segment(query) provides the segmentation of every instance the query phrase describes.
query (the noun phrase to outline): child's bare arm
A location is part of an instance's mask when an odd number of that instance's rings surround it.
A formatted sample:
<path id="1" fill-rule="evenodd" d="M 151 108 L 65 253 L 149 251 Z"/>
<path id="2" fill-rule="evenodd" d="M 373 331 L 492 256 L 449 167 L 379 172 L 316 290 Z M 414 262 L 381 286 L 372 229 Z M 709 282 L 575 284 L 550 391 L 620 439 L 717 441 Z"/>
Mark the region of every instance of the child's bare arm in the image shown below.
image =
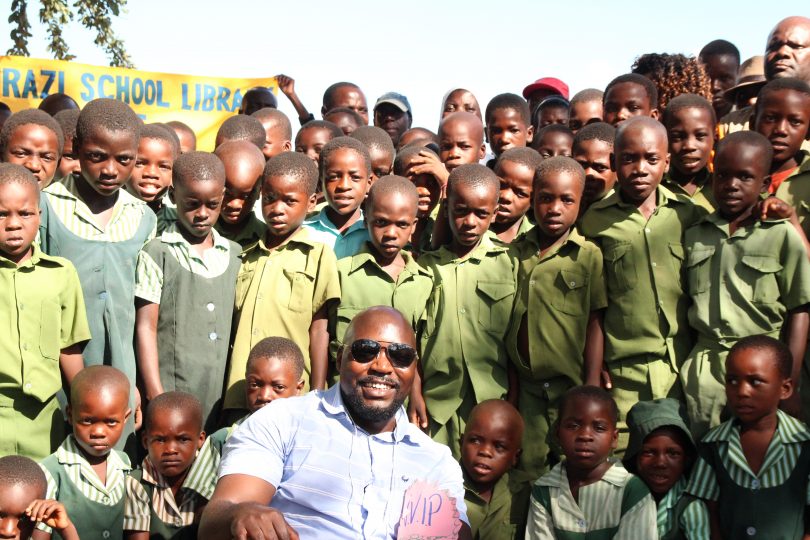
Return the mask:
<path id="1" fill-rule="evenodd" d="M 591 311 L 586 331 L 586 340 L 584 354 L 584 371 L 583 375 L 584 384 L 588 385 L 601 386 L 601 375 L 604 365 L 604 310 Z"/>
<path id="2" fill-rule="evenodd" d="M 430 248 L 433 250 L 437 249 L 449 242 L 451 237 L 451 233 L 448 220 L 448 208 L 447 199 L 443 197 L 441 200 L 439 210 L 435 221 L 431 238 Z"/>
<path id="3" fill-rule="evenodd" d="M 63 504 L 54 500 L 43 500 L 34 500 L 26 510 L 26 514 L 33 522 L 41 522 L 60 533 L 61 537 L 65 540 L 79 540 L 79 536 L 75 527 L 70 520 L 67 512 Z M 33 539 L 42 538 L 50 538 L 51 535 L 42 531 L 36 530 L 32 536 Z M 38 536 L 37 533 L 41 533 L 45 536 Z"/>
<path id="4" fill-rule="evenodd" d="M 276 76 L 277 84 L 282 93 L 287 97 L 295 109 L 299 117 L 299 120 L 304 121 L 309 119 L 310 114 L 297 95 L 294 86 L 295 82 L 293 78 L 282 74 Z"/>
<path id="5" fill-rule="evenodd" d="M 149 540 L 149 531 L 124 531 L 124 538 L 127 540 Z"/>
<path id="6" fill-rule="evenodd" d="M 313 317 L 309 330 L 310 344 L 310 358 L 311 366 L 310 387 L 312 390 L 323 389 L 326 387 L 326 379 L 328 364 L 328 349 L 329 343 L 328 320 L 328 303 L 322 306 Z"/>
<path id="7" fill-rule="evenodd" d="M 801 413 L 801 402 L 798 390 L 800 385 L 801 377 L 801 368 L 806 348 L 808 332 L 808 328 L 810 328 L 810 317 L 807 306 L 803 306 L 800 308 L 792 310 L 788 313 L 785 325 L 786 332 L 785 336 L 785 340 L 791 352 L 793 359 L 793 366 L 791 376 L 794 383 L 794 390 L 793 395 L 782 403 L 781 407 L 784 411 L 793 416 L 799 418 Z"/>
<path id="8" fill-rule="evenodd" d="M 81 348 L 77 343 L 73 345 L 65 348 L 60 351 L 60 366 L 63 378 L 68 385 L 69 386 L 75 376 L 84 366 Z"/>
<path id="9" fill-rule="evenodd" d="M 810 257 L 810 242 L 804 232 L 794 208 L 790 205 L 776 197 L 770 197 L 763 201 L 760 209 L 761 211 L 760 220 L 773 219 L 788 219 L 798 233 L 804 244 L 808 257 Z"/>
<path id="10" fill-rule="evenodd" d="M 146 395 L 144 399 L 148 402 L 164 392 L 160 379 L 157 340 L 157 331 L 159 304 L 136 299 L 136 348 L 138 369 L 143 380 Z"/>
<path id="11" fill-rule="evenodd" d="M 420 428 L 421 430 L 426 431 L 428 427 L 428 413 L 425 401 L 422 392 L 421 375 L 418 371 L 414 377 L 409 398 L 408 412 L 410 422 Z"/>

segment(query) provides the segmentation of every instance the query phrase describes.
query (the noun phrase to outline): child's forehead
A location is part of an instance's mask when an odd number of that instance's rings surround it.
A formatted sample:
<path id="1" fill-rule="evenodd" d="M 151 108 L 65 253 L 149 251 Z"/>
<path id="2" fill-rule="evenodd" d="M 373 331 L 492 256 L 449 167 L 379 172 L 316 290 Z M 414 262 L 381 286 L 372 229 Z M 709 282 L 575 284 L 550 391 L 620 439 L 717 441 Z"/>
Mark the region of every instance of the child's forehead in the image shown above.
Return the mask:
<path id="1" fill-rule="evenodd" d="M 595 139 L 578 140 L 580 141 L 574 140 L 572 151 L 575 154 L 583 153 L 600 154 L 609 154 L 613 152 L 613 146 L 614 145 L 600 139 L 594 138 Z"/>
<path id="2" fill-rule="evenodd" d="M 785 107 L 789 101 L 792 107 L 796 101 L 802 101 L 804 106 L 802 110 L 806 111 L 810 109 L 810 95 L 795 89 L 789 88 L 781 88 L 761 93 L 757 104 L 761 107 Z"/>
<path id="3" fill-rule="evenodd" d="M 268 192 L 278 192 L 302 194 L 307 197 L 306 182 L 296 175 L 291 173 L 285 174 L 278 174 L 267 176 L 263 182 L 263 191 Z"/>
<path id="4" fill-rule="evenodd" d="M 349 162 L 353 164 L 360 163 L 365 167 L 365 157 L 356 149 L 348 147 L 342 147 L 333 150 L 327 155 L 321 155 L 321 159 L 324 160 L 324 166 L 327 167 L 334 165 L 339 161 L 343 163 Z"/>
<path id="5" fill-rule="evenodd" d="M 637 123 L 628 127 L 620 132 L 616 139 L 615 145 L 617 149 L 624 150 L 628 148 L 634 148 L 651 143 L 659 147 L 666 148 L 668 141 L 668 137 L 662 125 L 660 130 L 655 127 L 641 123 Z"/>
<path id="6" fill-rule="evenodd" d="M 39 199 L 39 190 L 36 184 L 30 183 L 16 182 L 18 181 L 4 182 L 0 181 L 0 204 L 7 202 L 7 198 L 12 197 L 19 197 L 23 192 L 27 202 L 33 201 L 38 203 Z"/>
<path id="7" fill-rule="evenodd" d="M 91 143 L 99 145 L 120 144 L 127 142 L 133 147 L 137 147 L 140 140 L 136 133 L 125 130 L 111 130 L 101 126 L 96 126 L 91 128 L 86 139 L 83 143 Z"/>
<path id="8" fill-rule="evenodd" d="M 678 109 L 671 113 L 671 116 L 673 121 L 669 123 L 669 127 L 671 127 L 671 123 L 676 122 L 681 122 L 686 119 L 694 121 L 702 121 L 707 124 L 712 124 L 712 117 L 710 111 L 706 108 L 698 106 L 686 106 Z"/>
<path id="9" fill-rule="evenodd" d="M 560 413 L 562 418 L 580 418 L 593 420 L 598 419 L 607 419 L 613 422 L 612 406 L 609 403 L 601 399 L 586 395 L 576 395 L 568 398 L 564 404 L 564 408 Z"/>
<path id="10" fill-rule="evenodd" d="M 642 85 L 638 83 L 630 81 L 625 81 L 614 85 L 607 91 L 604 97 L 605 102 L 617 100 L 620 98 L 629 99 L 641 97 L 645 99 L 649 99 L 646 88 Z"/>
<path id="11" fill-rule="evenodd" d="M 58 144 L 58 138 L 56 133 L 48 127 L 44 125 L 36 123 L 25 123 L 14 127 L 10 133 L 10 137 L 29 136 L 37 132 L 45 132 L 50 137 L 54 138 L 54 145 Z"/>
<path id="12" fill-rule="evenodd" d="M 308 127 L 304 126 L 299 130 L 298 137 L 301 139 L 308 138 L 315 138 L 321 136 L 327 136 L 331 135 L 331 131 L 328 128 L 320 126 L 312 127 Z"/>

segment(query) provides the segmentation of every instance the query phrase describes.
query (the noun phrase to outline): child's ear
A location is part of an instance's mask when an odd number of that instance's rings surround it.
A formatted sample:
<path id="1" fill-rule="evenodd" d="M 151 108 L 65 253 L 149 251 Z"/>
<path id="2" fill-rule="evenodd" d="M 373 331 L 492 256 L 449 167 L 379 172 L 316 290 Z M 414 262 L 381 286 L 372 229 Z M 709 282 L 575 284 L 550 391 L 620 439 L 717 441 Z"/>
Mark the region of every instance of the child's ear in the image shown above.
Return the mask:
<path id="1" fill-rule="evenodd" d="M 124 416 L 125 420 L 129 418 L 132 413 L 132 409 L 131 408 L 127 408 L 127 409 Z"/>
<path id="2" fill-rule="evenodd" d="M 206 432 L 203 430 L 201 430 L 198 441 L 197 446 L 198 451 L 203 445 L 206 439 Z"/>
<path id="3" fill-rule="evenodd" d="M 520 457 L 522 453 L 522 448 L 519 448 L 515 453 L 514 457 L 513 455 L 511 466 L 516 467 L 518 463 Z"/>
<path id="4" fill-rule="evenodd" d="M 666 155 L 665 162 L 665 166 L 664 173 L 666 173 L 668 172 L 670 168 L 671 158 L 671 154 L 668 152 Z"/>
<path id="5" fill-rule="evenodd" d="M 297 382 L 296 387 L 296 395 L 300 395 L 300 394 L 304 387 L 305 382 L 303 378 Z"/>
<path id="6" fill-rule="evenodd" d="M 141 433 L 141 440 L 142 446 L 146 449 L 148 449 L 148 437 L 147 430 L 144 429 Z"/>
<path id="7" fill-rule="evenodd" d="M 314 211 L 317 204 L 317 193 L 313 193 L 309 198 L 308 203 L 307 213 L 310 213 Z"/>
<path id="8" fill-rule="evenodd" d="M 285 140 L 282 146 L 282 147 L 284 151 L 291 151 L 292 147 L 292 144 L 290 140 Z"/>
<path id="9" fill-rule="evenodd" d="M 534 126 L 530 125 L 527 129 L 527 136 L 526 140 L 527 146 L 533 141 L 534 133 Z"/>
<path id="10" fill-rule="evenodd" d="M 478 158 L 479 162 L 482 158 L 483 159 L 486 154 L 486 145 L 482 143 L 482 145 L 480 146 Z"/>
<path id="11" fill-rule="evenodd" d="M 617 448 L 618 444 L 618 439 L 619 429 L 614 426 L 613 428 L 611 440 L 611 449 L 614 450 Z"/>
<path id="12" fill-rule="evenodd" d="M 771 175 L 768 175 L 764 177 L 762 187 L 760 193 L 764 194 L 769 192 L 768 191 L 772 181 L 772 179 Z"/>
<path id="13" fill-rule="evenodd" d="M 794 383 L 792 378 L 789 377 L 782 380 L 781 396 L 780 399 L 785 400 L 789 398 L 793 395 L 794 391 Z"/>
<path id="14" fill-rule="evenodd" d="M 650 112 L 650 117 L 654 119 L 658 120 L 660 116 L 659 110 L 657 108 L 653 108 Z"/>
<path id="15" fill-rule="evenodd" d="M 344 351 L 345 347 L 344 345 L 340 345 L 336 355 L 336 367 L 338 372 L 342 371 L 341 370 L 342 358 Z"/>
<path id="16" fill-rule="evenodd" d="M 485 126 L 484 133 L 484 139 L 486 143 L 490 143 L 490 133 L 489 126 Z"/>
<path id="17" fill-rule="evenodd" d="M 66 409 L 66 415 L 68 424 L 72 425 L 72 409 L 70 404 L 67 404 Z"/>

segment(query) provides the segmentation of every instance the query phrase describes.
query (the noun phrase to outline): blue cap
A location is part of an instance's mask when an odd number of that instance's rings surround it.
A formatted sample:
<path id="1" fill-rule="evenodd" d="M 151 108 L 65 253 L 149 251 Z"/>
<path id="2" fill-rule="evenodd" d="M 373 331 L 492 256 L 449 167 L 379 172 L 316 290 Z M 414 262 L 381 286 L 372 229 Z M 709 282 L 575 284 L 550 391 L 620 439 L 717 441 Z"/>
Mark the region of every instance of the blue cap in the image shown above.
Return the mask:
<path id="1" fill-rule="evenodd" d="M 373 109 L 376 110 L 381 104 L 388 103 L 394 105 L 402 111 L 411 114 L 411 108 L 408 100 L 404 95 L 394 92 L 387 92 L 378 98 Z"/>

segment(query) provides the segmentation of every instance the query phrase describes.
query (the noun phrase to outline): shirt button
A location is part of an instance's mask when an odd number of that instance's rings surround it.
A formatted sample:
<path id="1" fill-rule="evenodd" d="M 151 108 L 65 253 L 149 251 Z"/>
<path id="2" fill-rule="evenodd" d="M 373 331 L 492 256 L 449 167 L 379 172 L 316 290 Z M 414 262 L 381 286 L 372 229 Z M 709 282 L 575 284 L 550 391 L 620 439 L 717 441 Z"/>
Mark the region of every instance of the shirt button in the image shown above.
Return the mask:
<path id="1" fill-rule="evenodd" d="M 30 390 L 32 388 L 32 384 L 30 383 L 25 383 L 24 387 L 26 390 Z"/>
<path id="2" fill-rule="evenodd" d="M 535 286 L 535 280 L 531 280 L 530 279 L 529 284 L 533 286 L 534 284 Z"/>
<path id="3" fill-rule="evenodd" d="M 650 233 L 651 231 L 651 229 L 649 228 L 645 228 L 645 233 Z"/>
<path id="4" fill-rule="evenodd" d="M 467 313 L 466 312 L 465 308 L 460 308 L 459 311 L 459 313 L 463 314 Z"/>
<path id="5" fill-rule="evenodd" d="M 28 346 L 27 343 L 23 343 L 22 346 L 23 350 L 27 351 L 28 350 Z"/>
<path id="6" fill-rule="evenodd" d="M 208 303 L 206 306 L 207 310 L 211 312 L 213 312 L 215 308 L 215 305 L 212 303 Z"/>
<path id="7" fill-rule="evenodd" d="M 748 527 L 746 530 L 746 534 L 749 536 L 755 536 L 757 531 L 755 527 Z"/>
<path id="8" fill-rule="evenodd" d="M 651 264 L 652 267 L 657 267 L 657 263 L 653 262 Z"/>
<path id="9" fill-rule="evenodd" d="M 570 287 L 575 287 L 576 283 L 572 281 L 572 282 L 569 283 Z"/>
<path id="10" fill-rule="evenodd" d="M 217 335 L 215 332 L 211 332 L 208 336 L 211 341 L 215 341 L 217 339 Z"/>
<path id="11" fill-rule="evenodd" d="M 544 382 L 543 385 L 544 388 L 549 388 L 550 384 L 548 382 Z"/>
<path id="12" fill-rule="evenodd" d="M 183 523 L 181 519 L 179 518 L 178 517 L 175 521 L 175 525 L 176 527 L 180 527 L 183 526 Z"/>
<path id="13" fill-rule="evenodd" d="M 102 533 L 102 537 L 105 538 L 105 539 L 110 537 L 110 531 L 108 530 L 104 530 Z"/>
<path id="14" fill-rule="evenodd" d="M 263 296 L 262 294 L 257 294 L 257 300 L 262 300 Z"/>
<path id="15" fill-rule="evenodd" d="M 106 504 L 109 504 L 110 500 L 111 499 L 107 496 L 104 497 L 102 502 Z"/>
<path id="16" fill-rule="evenodd" d="M 760 483 L 758 479 L 754 479 L 751 483 L 752 490 L 753 489 L 759 489 L 760 487 Z"/>
<path id="17" fill-rule="evenodd" d="M 586 522 L 584 520 L 580 519 L 577 522 L 578 527 L 583 528 L 587 527 L 586 526 Z"/>
<path id="18" fill-rule="evenodd" d="M 105 299 L 107 298 L 107 293 L 105 290 L 98 295 L 100 299 L 104 300 Z"/>
<path id="19" fill-rule="evenodd" d="M 24 310 L 24 304 L 20 303 L 19 306 L 19 310 L 22 311 Z"/>
<path id="20" fill-rule="evenodd" d="M 258 331 L 257 329 L 253 329 L 252 331 L 252 335 L 258 335 Z"/>

